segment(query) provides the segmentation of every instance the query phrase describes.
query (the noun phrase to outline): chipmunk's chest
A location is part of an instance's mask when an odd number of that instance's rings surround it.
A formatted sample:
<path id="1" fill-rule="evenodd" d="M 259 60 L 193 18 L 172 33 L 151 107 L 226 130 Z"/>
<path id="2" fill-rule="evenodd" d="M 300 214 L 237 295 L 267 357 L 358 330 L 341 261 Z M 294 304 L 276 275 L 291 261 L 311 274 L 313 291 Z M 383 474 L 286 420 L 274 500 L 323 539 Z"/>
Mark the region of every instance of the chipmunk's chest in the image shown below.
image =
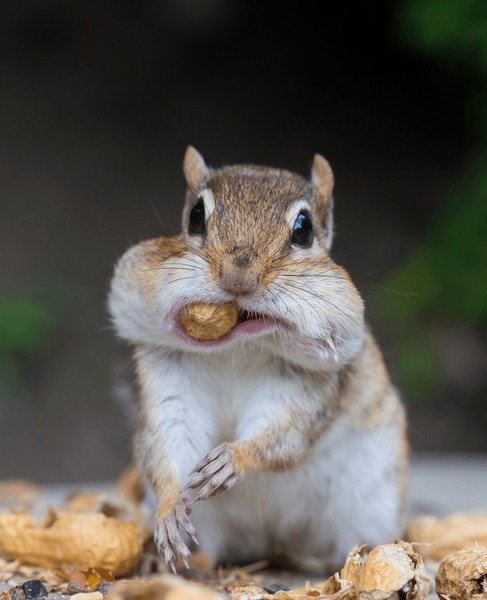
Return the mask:
<path id="1" fill-rule="evenodd" d="M 139 357 L 139 372 L 147 403 L 144 408 L 152 429 L 165 439 L 173 439 L 175 427 L 181 430 L 181 437 L 187 441 L 185 453 L 189 449 L 195 453 L 195 461 L 221 442 L 249 438 L 268 427 L 290 409 L 289 403 L 293 402 L 305 407 L 307 400 L 306 374 L 293 369 L 290 365 L 262 346 L 243 346 L 228 352 L 205 354 L 190 352 L 172 352 L 158 349 Z"/>
<path id="2" fill-rule="evenodd" d="M 206 354 L 186 352 L 167 352 L 157 350 L 140 357 L 139 372 L 142 378 L 142 387 L 149 393 L 145 396 L 150 404 L 149 419 L 164 436 L 171 435 L 172 428 L 171 423 L 184 428 L 184 435 L 197 450 L 198 454 L 206 452 L 219 443 L 236 439 L 243 432 L 248 432 L 261 423 L 262 418 L 268 419 L 269 405 L 271 396 L 276 402 L 276 390 L 282 383 L 283 364 L 273 354 L 260 347 L 233 348 L 231 352 Z"/>
<path id="3" fill-rule="evenodd" d="M 188 394 L 188 401 L 198 403 L 201 409 L 212 422 L 214 429 L 213 433 L 217 442 L 233 439 L 238 423 L 252 412 L 258 412 L 271 392 L 273 384 L 279 376 L 280 368 L 279 361 L 271 354 L 259 349 L 244 349 L 232 351 L 234 352 L 208 355 L 203 357 L 193 355 L 185 357 L 185 368 L 193 378 L 197 373 L 198 385 L 192 389 L 198 394 Z"/>

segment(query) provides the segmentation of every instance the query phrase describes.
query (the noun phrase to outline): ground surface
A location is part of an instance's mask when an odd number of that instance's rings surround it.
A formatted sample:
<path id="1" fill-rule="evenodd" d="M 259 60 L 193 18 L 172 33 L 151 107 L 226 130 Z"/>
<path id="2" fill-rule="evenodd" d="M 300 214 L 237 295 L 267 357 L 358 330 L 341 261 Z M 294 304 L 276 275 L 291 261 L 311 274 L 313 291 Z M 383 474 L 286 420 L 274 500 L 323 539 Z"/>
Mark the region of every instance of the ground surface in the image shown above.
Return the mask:
<path id="1" fill-rule="evenodd" d="M 410 516 L 427 513 L 445 516 L 454 512 L 471 511 L 479 511 L 487 513 L 487 456 L 465 455 L 436 456 L 432 455 L 419 455 L 412 458 L 410 485 Z M 67 494 L 75 489 L 79 491 L 109 491 L 114 488 L 112 482 L 98 483 L 50 485 L 44 488 L 36 504 L 36 512 L 42 516 L 49 504 L 61 505 Z M 300 573 L 274 570 L 251 568 L 251 579 L 262 586 L 276 583 L 294 587 L 302 587 L 310 577 Z M 430 598 L 437 598 L 433 592 Z"/>
<path id="2" fill-rule="evenodd" d="M 444 455 L 422 454 L 413 457 L 411 462 L 410 481 L 410 510 L 412 515 L 428 512 L 442 516 L 458 511 L 473 510 L 477 509 L 487 511 L 487 456 L 477 455 Z M 46 486 L 38 505 L 38 511 L 43 513 L 48 504 L 59 505 L 70 490 L 109 490 L 112 486 L 111 482 L 93 483 L 88 482 L 83 484 L 63 484 Z"/>

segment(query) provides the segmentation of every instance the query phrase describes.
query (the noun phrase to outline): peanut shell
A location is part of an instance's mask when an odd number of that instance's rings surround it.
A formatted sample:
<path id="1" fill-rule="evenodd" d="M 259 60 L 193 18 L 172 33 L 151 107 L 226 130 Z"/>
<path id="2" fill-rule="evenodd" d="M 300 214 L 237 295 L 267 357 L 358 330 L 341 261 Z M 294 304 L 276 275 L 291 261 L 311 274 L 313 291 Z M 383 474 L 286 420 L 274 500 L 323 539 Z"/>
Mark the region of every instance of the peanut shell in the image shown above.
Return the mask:
<path id="1" fill-rule="evenodd" d="M 443 559 L 439 566 L 436 576 L 436 591 L 439 597 L 451 600 L 487 600 L 487 547 L 480 545 L 473 545 L 464 548 L 449 555 Z"/>
<path id="2" fill-rule="evenodd" d="M 180 323 L 188 335 L 200 341 L 210 341 L 219 339 L 233 329 L 237 323 L 238 317 L 237 307 L 234 302 L 223 304 L 208 304 L 200 302 L 196 302 L 182 308 L 179 312 L 178 317 Z"/>
<path id="3" fill-rule="evenodd" d="M 0 552 L 9 558 L 26 564 L 49 568 L 61 567 L 65 563 L 79 564 L 107 569 L 120 576 L 130 572 L 142 555 L 142 546 L 140 536 L 134 524 L 123 522 L 100 513 L 81 514 L 71 513 L 62 513 L 51 516 L 51 520 L 46 522 L 45 526 L 37 526 L 28 513 L 21 511 L 10 511 L 0 515 Z"/>
<path id="4" fill-rule="evenodd" d="M 413 544 L 417 544 L 416 549 L 425 559 L 430 560 L 440 561 L 448 555 L 465 547 L 477 543 L 487 546 L 487 515 L 479 513 L 455 513 L 443 518 L 430 515 L 424 515 L 414 518 L 408 526 L 407 537 Z"/>
<path id="5" fill-rule="evenodd" d="M 143 581 L 132 580 L 119 582 L 114 585 L 107 597 L 107 600 L 212 600 L 216 600 L 220 597 L 217 593 L 202 585 L 194 582 L 188 581 L 181 577 L 165 574 L 159 577 L 150 579 Z"/>
<path id="6" fill-rule="evenodd" d="M 402 542 L 394 544 L 386 544 L 377 546 L 369 552 L 368 546 L 354 547 L 348 556 L 345 564 L 340 573 L 341 579 L 350 582 L 356 592 L 349 597 L 361 600 L 388 600 L 399 592 L 403 593 L 406 600 L 428 600 L 429 594 L 429 580 L 421 556 L 414 551 L 412 545 Z"/>

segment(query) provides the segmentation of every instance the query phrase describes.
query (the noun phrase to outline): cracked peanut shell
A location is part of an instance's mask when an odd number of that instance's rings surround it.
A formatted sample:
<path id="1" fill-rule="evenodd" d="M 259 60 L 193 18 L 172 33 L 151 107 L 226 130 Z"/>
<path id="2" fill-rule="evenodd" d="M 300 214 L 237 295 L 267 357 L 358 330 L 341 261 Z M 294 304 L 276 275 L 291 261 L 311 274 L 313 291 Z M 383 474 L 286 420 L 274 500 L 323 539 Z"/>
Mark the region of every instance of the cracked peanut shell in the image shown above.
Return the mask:
<path id="1" fill-rule="evenodd" d="M 369 552 L 368 546 L 354 547 L 348 556 L 345 564 L 340 573 L 342 579 L 351 582 L 358 600 L 388 600 L 398 593 L 407 600 L 428 600 L 429 594 L 429 580 L 421 556 L 413 550 L 412 545 L 400 541 L 394 544 L 385 544 L 377 546 Z"/>
<path id="2" fill-rule="evenodd" d="M 439 597 L 450 600 L 487 600 L 487 547 L 477 544 L 468 546 L 445 557 L 440 564 L 436 576 L 436 591 Z"/>

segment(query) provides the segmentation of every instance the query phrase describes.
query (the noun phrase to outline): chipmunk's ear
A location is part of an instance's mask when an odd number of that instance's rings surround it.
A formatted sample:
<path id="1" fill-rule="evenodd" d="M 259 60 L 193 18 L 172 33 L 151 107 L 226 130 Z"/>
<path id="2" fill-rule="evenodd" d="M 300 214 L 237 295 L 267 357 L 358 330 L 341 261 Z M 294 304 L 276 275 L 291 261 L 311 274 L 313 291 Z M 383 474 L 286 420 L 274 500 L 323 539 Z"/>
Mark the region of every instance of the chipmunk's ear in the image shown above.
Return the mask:
<path id="1" fill-rule="evenodd" d="M 207 166 L 202 156 L 193 146 L 189 145 L 186 150 L 183 163 L 183 169 L 186 181 L 188 186 L 192 191 L 196 191 L 200 189 L 210 174 L 210 170 Z"/>
<path id="2" fill-rule="evenodd" d="M 334 176 L 328 161 L 321 155 L 315 154 L 313 161 L 311 172 L 311 181 L 316 191 L 318 215 L 323 228 L 323 237 L 325 246 L 328 251 L 331 247 L 333 236 L 333 199 L 332 194 L 334 182 Z"/>

